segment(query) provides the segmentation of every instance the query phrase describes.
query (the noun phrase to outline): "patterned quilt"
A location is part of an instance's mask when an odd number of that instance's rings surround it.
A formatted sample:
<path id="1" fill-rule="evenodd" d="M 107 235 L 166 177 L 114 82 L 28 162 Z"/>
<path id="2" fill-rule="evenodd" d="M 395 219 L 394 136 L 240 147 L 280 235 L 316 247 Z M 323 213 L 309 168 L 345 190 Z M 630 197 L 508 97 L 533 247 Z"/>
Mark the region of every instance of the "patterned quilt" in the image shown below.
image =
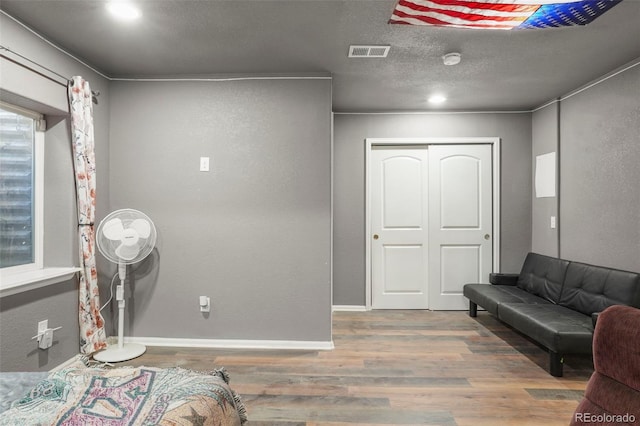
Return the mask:
<path id="1" fill-rule="evenodd" d="M 204 373 L 178 368 L 163 369 L 148 367 L 128 367 L 111 369 L 71 367 L 51 374 L 45 379 L 39 382 L 23 397 L 12 404 L 11 408 L 0 414 L 0 425 L 71 425 L 75 426 L 98 425 L 102 426 L 139 425 L 227 425 L 240 426 L 246 422 L 245 410 L 240 399 L 229 387 L 227 373 L 222 369 Z"/>

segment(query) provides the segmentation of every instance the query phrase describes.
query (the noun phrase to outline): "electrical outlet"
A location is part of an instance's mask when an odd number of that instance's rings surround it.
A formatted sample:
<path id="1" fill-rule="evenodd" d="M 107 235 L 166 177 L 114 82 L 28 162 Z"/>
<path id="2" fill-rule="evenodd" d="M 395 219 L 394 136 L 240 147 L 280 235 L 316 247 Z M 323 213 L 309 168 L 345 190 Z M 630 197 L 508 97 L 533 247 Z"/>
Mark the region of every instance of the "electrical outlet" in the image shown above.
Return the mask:
<path id="1" fill-rule="evenodd" d="M 49 328 L 47 319 L 42 321 L 38 322 L 38 334 L 32 337 L 31 340 L 37 339 L 39 348 L 45 350 L 49 348 L 53 345 L 53 332 L 58 330 L 63 327 Z"/>

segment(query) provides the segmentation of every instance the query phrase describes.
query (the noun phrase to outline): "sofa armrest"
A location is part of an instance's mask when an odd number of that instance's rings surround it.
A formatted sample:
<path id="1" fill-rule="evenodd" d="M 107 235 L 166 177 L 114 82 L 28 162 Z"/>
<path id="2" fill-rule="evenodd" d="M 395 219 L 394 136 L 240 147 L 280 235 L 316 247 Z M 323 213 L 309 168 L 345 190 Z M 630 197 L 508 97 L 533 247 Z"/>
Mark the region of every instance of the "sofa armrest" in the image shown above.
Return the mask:
<path id="1" fill-rule="evenodd" d="M 517 283 L 520 274 L 500 273 L 490 273 L 489 280 L 491 284 L 498 285 L 508 285 L 515 286 Z"/>

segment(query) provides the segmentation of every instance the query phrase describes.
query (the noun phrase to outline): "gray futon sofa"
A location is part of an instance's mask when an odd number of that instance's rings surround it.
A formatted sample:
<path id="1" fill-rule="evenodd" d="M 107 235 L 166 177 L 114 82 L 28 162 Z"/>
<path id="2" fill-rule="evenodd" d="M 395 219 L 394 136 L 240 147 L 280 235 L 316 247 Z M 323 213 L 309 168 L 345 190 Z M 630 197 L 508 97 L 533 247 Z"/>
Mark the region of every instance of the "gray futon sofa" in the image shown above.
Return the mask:
<path id="1" fill-rule="evenodd" d="M 476 317 L 478 305 L 504 322 L 548 349 L 550 356 L 550 374 L 560 378 L 563 373 L 563 354 L 592 354 L 592 342 L 595 323 L 600 312 L 612 305 L 627 305 L 640 308 L 640 274 L 560 259 L 529 252 L 519 274 L 491 274 L 491 284 L 465 284 L 462 294 L 470 300 L 469 316 Z"/>

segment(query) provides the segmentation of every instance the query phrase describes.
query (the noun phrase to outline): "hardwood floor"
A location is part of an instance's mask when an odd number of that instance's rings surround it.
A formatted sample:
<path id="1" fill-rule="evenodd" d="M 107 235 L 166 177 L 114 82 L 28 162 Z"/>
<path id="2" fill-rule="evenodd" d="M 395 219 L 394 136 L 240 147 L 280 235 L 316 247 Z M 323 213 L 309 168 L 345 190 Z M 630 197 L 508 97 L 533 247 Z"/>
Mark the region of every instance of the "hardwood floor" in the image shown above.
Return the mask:
<path id="1" fill-rule="evenodd" d="M 593 369 L 590 357 L 577 356 L 565 358 L 564 377 L 556 378 L 547 373 L 548 353 L 485 312 L 479 312 L 477 318 L 471 318 L 464 312 L 402 311 L 372 311 L 368 312 L 335 312 L 333 318 L 335 351 L 222 350 L 150 347 L 143 356 L 126 364 L 164 367 L 177 366 L 199 370 L 207 370 L 224 366 L 230 374 L 232 388 L 242 396 L 252 426 L 403 425 L 568 425 Z"/>

